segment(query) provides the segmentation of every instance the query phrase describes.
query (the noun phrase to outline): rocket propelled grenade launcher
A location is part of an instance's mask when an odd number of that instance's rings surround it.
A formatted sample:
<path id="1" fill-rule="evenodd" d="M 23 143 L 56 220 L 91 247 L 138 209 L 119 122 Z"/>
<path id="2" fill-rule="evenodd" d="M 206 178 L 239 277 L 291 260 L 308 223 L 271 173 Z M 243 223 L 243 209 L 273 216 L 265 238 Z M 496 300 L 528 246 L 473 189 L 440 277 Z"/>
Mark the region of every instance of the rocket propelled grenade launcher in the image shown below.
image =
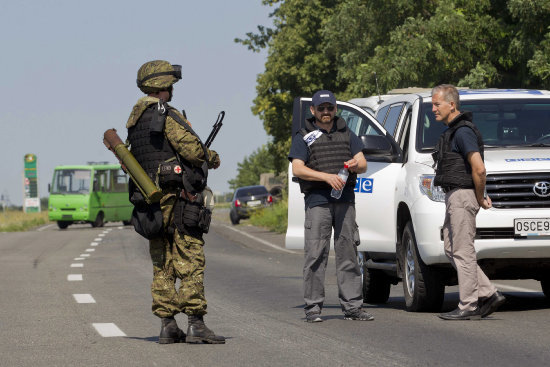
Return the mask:
<path id="1" fill-rule="evenodd" d="M 163 195 L 161 191 L 142 168 L 133 155 L 127 148 L 113 128 L 105 131 L 103 141 L 106 147 L 115 154 L 125 172 L 129 174 L 130 178 L 132 179 L 143 195 L 148 204 L 159 202 Z"/>

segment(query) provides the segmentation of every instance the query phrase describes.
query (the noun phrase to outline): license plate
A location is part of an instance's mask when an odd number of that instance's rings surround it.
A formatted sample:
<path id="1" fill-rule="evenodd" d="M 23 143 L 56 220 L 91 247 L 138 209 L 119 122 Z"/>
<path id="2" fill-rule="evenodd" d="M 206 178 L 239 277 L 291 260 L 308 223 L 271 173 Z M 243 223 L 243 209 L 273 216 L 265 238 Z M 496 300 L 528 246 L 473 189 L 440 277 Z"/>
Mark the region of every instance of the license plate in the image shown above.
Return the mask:
<path id="1" fill-rule="evenodd" d="M 251 207 L 258 206 L 262 203 L 261 202 L 260 200 L 255 200 L 251 201 L 248 201 L 247 205 Z"/>
<path id="2" fill-rule="evenodd" d="M 550 236 L 550 218 L 536 218 L 532 219 L 514 219 L 514 230 L 516 235 L 525 236 Z"/>

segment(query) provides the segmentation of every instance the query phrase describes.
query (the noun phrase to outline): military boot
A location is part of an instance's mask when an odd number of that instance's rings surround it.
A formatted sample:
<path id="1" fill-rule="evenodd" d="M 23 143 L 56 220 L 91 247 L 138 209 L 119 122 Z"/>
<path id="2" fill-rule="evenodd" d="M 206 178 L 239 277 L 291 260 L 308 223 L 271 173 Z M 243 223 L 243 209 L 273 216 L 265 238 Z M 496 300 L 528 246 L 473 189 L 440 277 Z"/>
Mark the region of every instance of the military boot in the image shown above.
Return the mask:
<path id="1" fill-rule="evenodd" d="M 194 343 L 223 344 L 225 343 L 225 339 L 223 336 L 219 336 L 215 335 L 213 331 L 208 328 L 205 324 L 202 315 L 188 315 L 188 325 L 186 341 L 188 343 Z"/>
<path id="2" fill-rule="evenodd" d="M 186 339 L 186 334 L 179 328 L 174 317 L 169 317 L 167 318 L 161 318 L 161 324 L 162 322 L 161 330 L 159 338 L 159 344 L 185 343 Z"/>

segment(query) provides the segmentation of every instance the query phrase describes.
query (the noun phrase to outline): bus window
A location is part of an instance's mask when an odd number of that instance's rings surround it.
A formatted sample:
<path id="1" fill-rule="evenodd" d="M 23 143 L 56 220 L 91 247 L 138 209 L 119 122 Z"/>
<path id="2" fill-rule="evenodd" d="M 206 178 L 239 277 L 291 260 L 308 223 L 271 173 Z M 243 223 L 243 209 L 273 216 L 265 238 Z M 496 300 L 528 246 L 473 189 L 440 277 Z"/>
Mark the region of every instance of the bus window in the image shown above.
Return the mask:
<path id="1" fill-rule="evenodd" d="M 90 170 L 85 170 L 65 169 L 63 170 L 56 170 L 54 173 L 53 185 L 51 194 L 85 193 L 89 193 L 90 185 Z"/>
<path id="2" fill-rule="evenodd" d="M 113 192 L 128 192 L 128 178 L 127 176 L 122 169 L 117 169 L 119 170 L 114 169 L 116 170 L 111 170 L 111 176 L 113 180 Z"/>

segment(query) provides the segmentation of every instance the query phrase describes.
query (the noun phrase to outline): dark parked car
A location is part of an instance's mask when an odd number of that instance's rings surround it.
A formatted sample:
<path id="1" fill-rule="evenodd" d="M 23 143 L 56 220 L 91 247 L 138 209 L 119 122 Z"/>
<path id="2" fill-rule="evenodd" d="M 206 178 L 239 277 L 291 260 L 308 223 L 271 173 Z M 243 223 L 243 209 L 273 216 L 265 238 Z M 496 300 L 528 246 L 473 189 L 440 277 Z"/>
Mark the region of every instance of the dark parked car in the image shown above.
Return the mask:
<path id="1" fill-rule="evenodd" d="M 237 188 L 235 191 L 231 205 L 230 218 L 233 225 L 239 224 L 240 219 L 249 218 L 251 213 L 256 210 L 266 207 L 272 204 L 273 200 L 272 196 L 268 192 L 265 186 L 259 185 L 254 186 L 249 186 Z"/>

